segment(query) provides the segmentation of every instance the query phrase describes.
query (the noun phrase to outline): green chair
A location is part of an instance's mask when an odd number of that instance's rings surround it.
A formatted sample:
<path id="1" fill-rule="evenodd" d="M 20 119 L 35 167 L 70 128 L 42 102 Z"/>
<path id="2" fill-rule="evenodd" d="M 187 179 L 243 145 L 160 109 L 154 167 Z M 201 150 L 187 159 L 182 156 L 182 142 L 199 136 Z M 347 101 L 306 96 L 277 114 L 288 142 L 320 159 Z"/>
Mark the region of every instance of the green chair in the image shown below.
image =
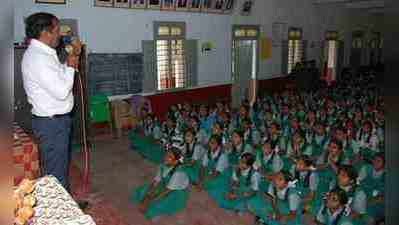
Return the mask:
<path id="1" fill-rule="evenodd" d="M 111 136 L 113 133 L 112 121 L 111 112 L 111 107 L 107 96 L 105 95 L 93 95 L 89 97 L 89 116 L 90 126 L 91 128 L 93 124 L 104 123 L 108 124 L 111 132 Z"/>

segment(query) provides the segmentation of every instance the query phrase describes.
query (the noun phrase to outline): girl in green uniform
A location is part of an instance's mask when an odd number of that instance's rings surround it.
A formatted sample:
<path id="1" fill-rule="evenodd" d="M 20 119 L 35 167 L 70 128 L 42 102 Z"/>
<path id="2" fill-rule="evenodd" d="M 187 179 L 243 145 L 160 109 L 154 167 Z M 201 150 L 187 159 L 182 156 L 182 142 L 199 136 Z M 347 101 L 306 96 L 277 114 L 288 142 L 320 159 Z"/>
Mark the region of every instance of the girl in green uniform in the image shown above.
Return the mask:
<path id="1" fill-rule="evenodd" d="M 139 210 L 149 219 L 153 219 L 163 215 L 172 215 L 184 209 L 186 205 L 189 195 L 189 193 L 187 189 L 189 185 L 189 179 L 183 168 L 181 166 L 181 155 L 180 151 L 176 149 L 168 151 L 164 159 L 164 163 L 160 166 L 157 174 L 151 183 L 143 185 L 135 190 L 132 197 L 132 201 L 139 206 Z"/>
<path id="2" fill-rule="evenodd" d="M 191 128 L 190 128 L 186 130 L 185 135 L 185 141 L 183 149 L 182 147 L 182 152 L 184 159 L 184 165 L 183 165 L 189 177 L 191 182 L 195 184 L 198 183 L 200 170 L 201 166 L 201 159 L 202 159 L 205 152 L 205 150 L 202 146 L 202 145 L 198 143 L 195 137 L 195 131 Z"/>
<path id="3" fill-rule="evenodd" d="M 239 165 L 238 164 L 242 154 L 246 152 L 253 152 L 253 149 L 251 145 L 247 143 L 244 142 L 244 134 L 242 130 L 235 130 L 232 135 L 232 145 L 229 152 L 229 163 L 233 166 Z"/>
<path id="4" fill-rule="evenodd" d="M 254 168 L 260 172 L 261 176 L 260 185 L 260 191 L 267 192 L 269 186 L 273 179 L 273 175 L 285 168 L 287 171 L 289 167 L 288 158 L 283 155 L 275 149 L 272 149 L 271 145 L 270 140 L 264 143 L 261 149 L 256 150 L 256 159 L 254 164 Z"/>
<path id="5" fill-rule="evenodd" d="M 217 202 L 221 202 L 223 196 L 222 194 L 225 190 L 228 185 L 229 178 L 228 171 L 229 166 L 228 155 L 224 151 L 222 147 L 222 142 L 221 137 L 213 135 L 215 136 L 211 136 L 209 143 L 209 148 L 206 154 L 204 154 L 202 161 L 202 166 L 200 172 L 199 182 L 196 189 L 200 191 L 204 188 L 213 199 Z"/>
<path id="6" fill-rule="evenodd" d="M 249 144 L 254 147 L 259 147 L 261 141 L 261 137 L 260 132 L 256 129 L 258 128 L 254 127 L 252 121 L 248 119 L 246 119 L 242 121 L 243 125 L 243 129 L 244 135 L 243 133 L 244 142 Z"/>
<path id="7" fill-rule="evenodd" d="M 357 184 L 357 180 L 358 176 L 356 171 L 354 167 L 350 165 L 343 165 L 339 167 L 338 175 L 338 179 L 337 186 L 346 192 L 349 200 L 347 205 L 350 210 L 350 215 L 354 223 L 354 224 L 363 225 L 367 224 L 370 219 L 367 215 L 367 195 L 362 186 Z"/>
<path id="8" fill-rule="evenodd" d="M 275 225 L 280 225 L 284 224 L 293 225 L 297 225 L 301 224 L 302 212 L 302 202 L 300 195 L 295 187 L 295 185 L 291 183 L 292 178 L 288 171 L 283 170 L 277 173 L 274 177 L 272 185 L 270 185 L 268 190 L 261 198 L 256 196 L 248 201 L 248 205 L 249 211 L 257 217 L 257 222 L 262 224 Z"/>
<path id="9" fill-rule="evenodd" d="M 377 153 L 374 157 L 371 163 L 364 164 L 359 172 L 358 180 L 359 184 L 363 187 L 367 195 L 368 201 L 368 206 L 367 211 L 370 216 L 373 217 L 374 221 L 378 221 L 384 219 L 385 209 L 384 201 L 385 185 L 385 157 L 384 153 Z"/>
<path id="10" fill-rule="evenodd" d="M 259 173 L 253 168 L 255 157 L 252 153 L 244 153 L 241 158 L 238 166 L 233 172 L 233 174 L 230 180 L 230 184 L 225 190 L 224 197 L 220 203 L 220 207 L 225 208 L 223 209 L 233 210 L 239 213 L 247 212 L 247 203 L 249 199 L 256 195 L 259 189 L 259 185 L 260 177 Z"/>
<path id="11" fill-rule="evenodd" d="M 162 149 L 160 149 L 159 141 L 162 135 L 160 126 L 157 121 L 153 113 L 148 113 L 142 123 L 142 133 L 140 134 L 139 132 L 133 131 L 130 132 L 129 135 L 130 140 L 132 141 L 133 149 L 142 155 L 146 157 L 152 153 L 150 152 L 155 152 Z M 162 158 L 158 161 L 162 161 Z"/>
<path id="12" fill-rule="evenodd" d="M 327 193 L 325 202 L 320 209 L 317 214 L 314 220 L 314 225 L 353 225 L 351 218 L 347 216 L 346 205 L 348 201 L 348 198 L 344 190 L 337 188 Z"/>

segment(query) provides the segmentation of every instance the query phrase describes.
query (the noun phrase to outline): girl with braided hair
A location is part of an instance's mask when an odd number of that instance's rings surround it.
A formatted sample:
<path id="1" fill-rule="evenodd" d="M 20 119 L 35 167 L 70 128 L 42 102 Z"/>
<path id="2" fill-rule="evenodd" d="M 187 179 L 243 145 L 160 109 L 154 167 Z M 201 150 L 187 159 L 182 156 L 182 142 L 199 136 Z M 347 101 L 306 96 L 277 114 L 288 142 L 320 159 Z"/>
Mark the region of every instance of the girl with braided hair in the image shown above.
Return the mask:
<path id="1" fill-rule="evenodd" d="M 220 207 L 225 208 L 223 209 L 233 210 L 239 213 L 246 212 L 247 210 L 247 201 L 251 198 L 256 195 L 259 189 L 260 174 L 254 169 L 253 165 L 255 161 L 255 156 L 251 153 L 244 153 L 241 158 L 239 164 L 235 170 L 234 170 L 230 180 L 230 184 L 225 190 L 224 197 L 221 202 L 219 202 Z"/>
<path id="2" fill-rule="evenodd" d="M 348 201 L 348 198 L 344 190 L 337 188 L 327 193 L 326 198 L 324 203 L 318 212 L 316 217 L 314 219 L 314 224 L 317 225 L 353 225 L 351 218 L 346 214 L 346 205 Z"/>
<path id="3" fill-rule="evenodd" d="M 209 147 L 202 160 L 202 166 L 200 172 L 199 181 L 196 187 L 200 192 L 204 188 L 208 193 L 216 202 L 220 202 L 223 197 L 222 194 L 228 185 L 229 177 L 228 173 L 229 163 L 228 156 L 224 150 L 222 146 L 222 140 L 220 136 L 212 135 L 209 141 Z"/>

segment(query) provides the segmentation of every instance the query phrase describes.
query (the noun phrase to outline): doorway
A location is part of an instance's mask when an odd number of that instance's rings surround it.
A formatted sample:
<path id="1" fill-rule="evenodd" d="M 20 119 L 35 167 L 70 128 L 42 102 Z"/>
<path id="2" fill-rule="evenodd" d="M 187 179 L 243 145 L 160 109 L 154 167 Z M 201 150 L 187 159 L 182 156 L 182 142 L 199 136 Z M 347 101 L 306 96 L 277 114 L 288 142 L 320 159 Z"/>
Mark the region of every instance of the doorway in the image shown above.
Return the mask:
<path id="1" fill-rule="evenodd" d="M 233 28 L 232 59 L 232 87 L 231 92 L 232 104 L 232 108 L 237 108 L 241 105 L 242 101 L 246 99 L 251 102 L 256 99 L 257 85 L 258 61 L 258 51 L 259 27 L 254 25 L 234 25 Z"/>

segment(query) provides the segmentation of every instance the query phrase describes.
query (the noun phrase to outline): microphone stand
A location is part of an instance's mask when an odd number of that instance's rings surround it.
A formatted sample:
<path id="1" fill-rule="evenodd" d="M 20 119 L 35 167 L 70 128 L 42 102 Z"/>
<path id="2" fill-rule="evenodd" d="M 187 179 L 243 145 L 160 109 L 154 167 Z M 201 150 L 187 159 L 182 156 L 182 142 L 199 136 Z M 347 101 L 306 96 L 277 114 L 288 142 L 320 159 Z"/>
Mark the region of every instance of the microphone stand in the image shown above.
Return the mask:
<path id="1" fill-rule="evenodd" d="M 90 189 L 90 149 L 87 137 L 87 122 L 86 118 L 87 112 L 87 101 L 86 97 L 84 93 L 85 93 L 86 88 L 84 84 L 84 81 L 81 74 L 82 65 L 81 62 L 76 71 L 78 82 L 78 89 L 80 93 L 80 97 L 79 99 L 81 107 L 80 113 L 81 135 L 81 140 L 82 147 L 81 152 L 83 160 L 83 171 L 81 193 L 84 197 L 89 193 Z M 69 54 L 80 58 L 83 46 L 79 39 L 75 40 L 77 41 L 65 47 L 65 49 Z M 85 67 L 82 69 L 86 69 Z"/>

